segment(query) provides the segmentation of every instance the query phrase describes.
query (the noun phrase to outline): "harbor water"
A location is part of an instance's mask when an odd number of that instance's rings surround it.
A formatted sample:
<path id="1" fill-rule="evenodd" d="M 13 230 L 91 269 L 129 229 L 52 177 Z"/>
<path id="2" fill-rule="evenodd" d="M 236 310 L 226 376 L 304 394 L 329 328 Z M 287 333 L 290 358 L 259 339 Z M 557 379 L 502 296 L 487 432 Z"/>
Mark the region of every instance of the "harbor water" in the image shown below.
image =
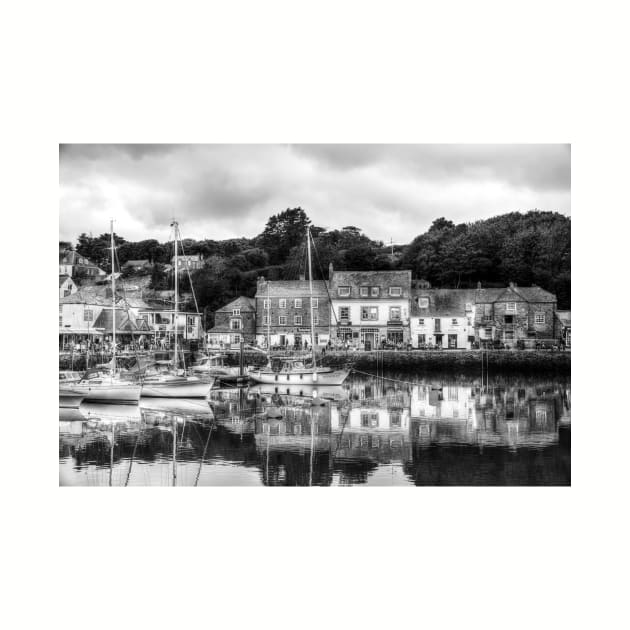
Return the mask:
<path id="1" fill-rule="evenodd" d="M 176 400 L 142 399 L 139 406 L 96 405 L 83 404 L 77 409 L 60 409 L 59 428 L 60 486 L 245 486 L 426 485 L 430 486 L 477 485 L 570 485 L 571 398 L 569 377 L 509 376 L 482 382 L 478 377 L 448 375 L 414 376 L 385 372 L 380 378 L 352 373 L 342 386 L 317 388 L 252 385 L 246 388 L 214 389 L 209 400 Z"/>

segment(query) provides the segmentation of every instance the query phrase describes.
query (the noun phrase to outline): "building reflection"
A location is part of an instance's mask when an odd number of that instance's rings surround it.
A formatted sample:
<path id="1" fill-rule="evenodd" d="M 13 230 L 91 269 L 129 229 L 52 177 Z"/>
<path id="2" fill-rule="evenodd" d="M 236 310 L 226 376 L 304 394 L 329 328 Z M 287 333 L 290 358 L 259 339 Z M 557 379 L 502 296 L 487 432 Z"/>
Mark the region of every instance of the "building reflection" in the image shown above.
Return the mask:
<path id="1" fill-rule="evenodd" d="M 118 409 L 81 408 L 64 412 L 60 419 L 59 457 L 72 459 L 74 469 L 110 469 L 123 463 L 151 464 L 169 462 L 197 462 L 200 470 L 206 462 L 256 469 L 264 485 L 322 485 L 367 483 L 380 467 L 399 467 L 409 482 L 420 485 L 516 483 L 549 483 L 570 478 L 570 386 L 563 384 L 522 380 L 494 382 L 484 389 L 466 379 L 443 381 L 432 379 L 414 382 L 355 377 L 351 381 L 320 396 L 318 391 L 283 392 L 258 388 L 214 390 L 204 408 L 197 407 L 124 409 L 133 416 L 121 417 Z"/>

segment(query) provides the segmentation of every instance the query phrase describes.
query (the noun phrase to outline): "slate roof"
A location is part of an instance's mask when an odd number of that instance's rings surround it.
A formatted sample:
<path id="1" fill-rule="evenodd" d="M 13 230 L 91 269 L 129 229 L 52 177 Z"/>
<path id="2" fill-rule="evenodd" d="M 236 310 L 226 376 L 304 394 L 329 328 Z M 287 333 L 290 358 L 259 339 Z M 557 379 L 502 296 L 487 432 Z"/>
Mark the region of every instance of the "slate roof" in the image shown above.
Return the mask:
<path id="1" fill-rule="evenodd" d="M 310 295 L 309 280 L 290 280 L 288 281 L 262 281 L 258 283 L 257 292 L 255 297 L 261 299 L 281 297 L 307 297 Z M 327 297 L 326 285 L 325 281 L 319 280 L 313 280 L 313 295 L 317 297 Z"/>
<path id="2" fill-rule="evenodd" d="M 111 290 L 109 287 L 101 286 L 85 286 L 80 288 L 73 294 L 59 299 L 59 304 L 83 304 L 90 305 L 111 306 Z M 120 301 L 120 295 L 118 295 L 118 301 Z"/>
<path id="3" fill-rule="evenodd" d="M 360 296 L 360 286 L 376 286 L 380 287 L 379 299 L 389 297 L 389 287 L 401 287 L 402 291 L 401 298 L 409 298 L 411 291 L 411 270 L 397 270 L 395 271 L 333 271 L 330 286 L 330 291 L 333 298 L 338 298 L 338 287 L 350 287 L 350 299 L 366 299 Z"/>
<path id="4" fill-rule="evenodd" d="M 411 316 L 426 316 L 430 317 L 435 316 L 441 316 L 462 317 L 466 316 L 466 303 L 473 305 L 475 302 L 476 289 L 414 289 L 412 293 L 411 308 Z M 425 297 L 429 299 L 429 304 L 428 308 L 420 308 L 418 304 L 418 298 Z"/>
<path id="5" fill-rule="evenodd" d="M 116 310 L 116 332 L 132 332 L 144 330 L 149 330 L 148 326 L 144 320 L 140 320 L 140 324 L 129 318 L 128 314 L 124 311 Z M 113 315 L 112 309 L 102 310 L 94 323 L 94 328 L 101 328 L 107 331 L 112 331 Z"/>
<path id="6" fill-rule="evenodd" d="M 239 297 L 229 303 L 218 309 L 216 312 L 231 312 L 234 308 L 239 308 L 243 311 L 248 311 L 255 312 L 256 308 L 254 299 L 243 296 L 239 296 Z"/>
<path id="7" fill-rule="evenodd" d="M 510 286 L 503 288 L 482 288 L 476 290 L 476 303 L 512 302 L 525 301 L 531 303 L 547 303 L 556 301 L 555 295 L 537 286 L 526 287 L 514 286 Z"/>

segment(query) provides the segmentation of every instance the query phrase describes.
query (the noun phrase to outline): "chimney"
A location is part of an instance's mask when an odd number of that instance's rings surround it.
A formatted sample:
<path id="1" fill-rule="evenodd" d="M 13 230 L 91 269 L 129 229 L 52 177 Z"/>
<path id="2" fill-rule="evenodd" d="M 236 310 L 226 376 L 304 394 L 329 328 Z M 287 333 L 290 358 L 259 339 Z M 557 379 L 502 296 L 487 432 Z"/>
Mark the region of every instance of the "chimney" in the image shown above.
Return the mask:
<path id="1" fill-rule="evenodd" d="M 479 280 L 477 284 L 477 288 L 479 291 L 482 287 L 482 285 L 480 281 Z"/>
<path id="2" fill-rule="evenodd" d="M 330 279 L 331 281 L 334 270 L 333 264 L 332 260 L 329 264 L 329 281 Z"/>
<path id="3" fill-rule="evenodd" d="M 302 272 L 299 276 L 299 280 L 301 281 L 305 281 L 305 274 L 303 273 Z"/>
<path id="4" fill-rule="evenodd" d="M 509 288 L 514 289 L 516 288 L 516 283 L 512 282 L 509 282 Z"/>

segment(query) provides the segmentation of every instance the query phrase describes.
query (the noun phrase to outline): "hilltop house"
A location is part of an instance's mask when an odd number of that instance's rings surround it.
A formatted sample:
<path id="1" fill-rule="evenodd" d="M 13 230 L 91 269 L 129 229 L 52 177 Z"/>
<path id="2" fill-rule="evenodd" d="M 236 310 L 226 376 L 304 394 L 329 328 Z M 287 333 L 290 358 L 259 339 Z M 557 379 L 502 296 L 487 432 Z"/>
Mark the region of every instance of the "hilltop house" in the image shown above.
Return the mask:
<path id="1" fill-rule="evenodd" d="M 414 348 L 433 347 L 455 349 L 471 349 L 474 338 L 475 290 L 459 289 L 432 289 L 426 288 L 415 288 L 412 292 L 410 324 L 411 343 Z"/>
<path id="2" fill-rule="evenodd" d="M 332 314 L 331 323 L 336 329 L 336 338 L 353 346 L 369 350 L 381 346 L 384 340 L 396 345 L 409 343 L 409 324 L 411 289 L 411 271 L 334 271 L 331 263 L 329 269 L 331 304 Z"/>
<path id="3" fill-rule="evenodd" d="M 505 288 L 482 288 L 479 282 L 475 295 L 475 314 L 474 318 L 475 338 L 483 346 L 497 343 L 501 343 L 508 347 L 534 347 L 540 343 L 550 345 L 554 343 L 557 299 L 555 295 L 536 286 L 526 287 L 518 287 L 512 282 Z"/>
<path id="4" fill-rule="evenodd" d="M 77 287 L 70 276 L 63 274 L 59 274 L 59 297 L 61 298 L 69 296 L 77 291 Z"/>
<path id="5" fill-rule="evenodd" d="M 187 270 L 191 272 L 203 268 L 203 254 L 195 254 L 193 255 L 178 255 L 177 265 L 179 274 L 184 274 Z M 171 264 L 174 269 L 175 263 L 175 259 L 174 255 L 171 259 Z"/>
<path id="6" fill-rule="evenodd" d="M 256 306 L 256 340 L 259 345 L 266 346 L 268 337 L 271 346 L 292 346 L 307 343 L 312 346 L 311 333 L 311 301 L 308 281 L 302 276 L 300 280 L 290 281 L 268 281 L 263 277 L 258 278 L 255 300 Z M 330 338 L 330 305 L 325 281 L 314 280 L 312 304 L 315 337 L 314 342 L 316 346 L 326 345 Z"/>
<path id="7" fill-rule="evenodd" d="M 67 275 L 71 277 L 75 277 L 83 276 L 95 279 L 100 277 L 105 276 L 105 272 L 85 257 L 82 256 L 72 249 L 59 252 L 59 274 Z"/>
<path id="8" fill-rule="evenodd" d="M 241 341 L 252 345 L 256 339 L 256 304 L 255 299 L 241 296 L 217 310 L 215 314 L 215 324 L 206 334 L 208 346 L 219 346 L 225 344 L 237 344 Z"/>

